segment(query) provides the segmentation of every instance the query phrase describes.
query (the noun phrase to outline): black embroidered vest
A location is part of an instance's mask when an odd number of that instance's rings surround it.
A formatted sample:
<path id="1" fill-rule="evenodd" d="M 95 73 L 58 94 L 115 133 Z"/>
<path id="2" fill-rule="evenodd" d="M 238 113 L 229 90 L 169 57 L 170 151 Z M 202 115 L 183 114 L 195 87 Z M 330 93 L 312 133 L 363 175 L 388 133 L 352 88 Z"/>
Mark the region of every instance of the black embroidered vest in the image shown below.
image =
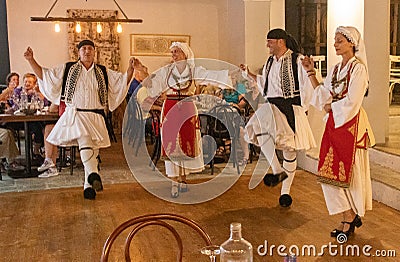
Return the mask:
<path id="1" fill-rule="evenodd" d="M 289 90 L 289 94 L 284 92 L 288 89 L 283 86 L 282 87 L 283 97 L 268 98 L 266 102 L 273 104 L 285 115 L 289 125 L 294 132 L 296 132 L 295 123 L 295 117 L 293 109 L 293 105 L 301 106 L 300 90 L 298 76 L 298 70 L 297 59 L 299 55 L 298 53 L 291 53 L 291 59 L 292 69 L 295 86 L 294 90 Z M 268 95 L 267 94 L 268 88 L 268 77 L 273 61 L 273 56 L 270 56 L 267 61 L 266 66 L 266 77 L 264 91 L 264 96 Z M 282 81 L 282 85 L 286 84 L 288 82 Z M 291 77 L 289 74 L 287 77 Z M 289 87 L 291 85 L 288 83 Z"/>
<path id="2" fill-rule="evenodd" d="M 62 86 L 61 97 L 61 101 L 64 101 L 65 103 L 66 96 L 65 92 L 66 88 L 67 78 L 68 78 L 69 72 L 72 66 L 79 62 L 80 61 L 75 61 L 77 62 L 67 62 L 66 65 L 63 76 Z M 107 70 L 105 66 L 99 64 L 95 64 L 102 72 L 103 74 L 106 88 L 106 92 L 108 92 L 108 79 Z M 104 100 L 102 95 L 99 89 L 99 98 L 102 105 L 107 105 L 107 101 L 102 101 Z M 98 76 L 96 73 L 96 78 L 99 83 L 99 81 Z M 105 98 L 106 100 L 108 96 L 106 94 Z"/>
<path id="3" fill-rule="evenodd" d="M 292 95 L 291 96 L 287 96 L 285 93 L 284 96 L 285 98 L 290 97 L 299 96 L 300 94 L 299 82 L 298 77 L 298 70 L 297 59 L 299 55 L 299 53 L 292 53 L 291 55 L 292 61 L 292 65 L 293 75 L 295 83 L 295 89 Z M 268 95 L 267 94 L 268 88 L 268 78 L 269 74 L 273 61 L 274 57 L 272 56 L 270 56 L 267 61 L 266 66 L 266 76 L 264 90 L 264 96 Z M 284 88 L 282 86 L 282 92 Z"/>

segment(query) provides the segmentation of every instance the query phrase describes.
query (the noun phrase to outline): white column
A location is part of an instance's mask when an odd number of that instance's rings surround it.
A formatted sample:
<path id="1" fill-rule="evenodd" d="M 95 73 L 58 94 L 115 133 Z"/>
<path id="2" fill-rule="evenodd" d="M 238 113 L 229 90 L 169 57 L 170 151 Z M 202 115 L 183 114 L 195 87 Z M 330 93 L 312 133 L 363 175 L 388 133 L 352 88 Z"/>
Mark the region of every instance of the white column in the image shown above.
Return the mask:
<path id="1" fill-rule="evenodd" d="M 285 0 L 270 0 L 271 4 L 270 5 L 270 29 L 279 28 L 285 29 Z"/>
<path id="2" fill-rule="evenodd" d="M 270 0 L 244 0 L 245 10 L 245 62 L 249 67 L 252 72 L 256 72 L 265 62 L 268 54 L 267 53 L 265 37 L 270 27 Z"/>
<path id="3" fill-rule="evenodd" d="M 363 38 L 364 26 L 364 0 L 328 0 L 327 17 L 327 67 L 330 68 L 340 61 L 340 57 L 336 55 L 334 47 L 333 48 L 335 31 L 338 26 L 353 26 L 357 28 L 360 32 Z"/>
<path id="4" fill-rule="evenodd" d="M 390 29 L 390 0 L 365 0 L 364 5 L 364 38 L 366 47 L 369 71 L 370 83 L 369 95 L 364 101 L 364 107 L 367 112 L 376 138 L 376 142 L 381 144 L 385 142 L 386 137 L 388 137 L 389 131 L 389 67 L 390 39 L 389 31 Z"/>
<path id="5" fill-rule="evenodd" d="M 341 58 L 337 56 L 333 47 L 335 30 L 339 25 L 348 26 L 354 26 L 359 30 L 365 42 L 367 55 L 370 82 L 370 86 L 369 96 L 364 99 L 364 106 L 368 114 L 376 139 L 376 143 L 384 143 L 386 135 L 388 131 L 388 106 L 389 60 L 389 16 L 390 0 L 383 0 L 379 1 L 371 0 L 328 0 L 328 33 L 327 37 L 328 47 L 327 54 L 328 68 L 334 66 Z"/>

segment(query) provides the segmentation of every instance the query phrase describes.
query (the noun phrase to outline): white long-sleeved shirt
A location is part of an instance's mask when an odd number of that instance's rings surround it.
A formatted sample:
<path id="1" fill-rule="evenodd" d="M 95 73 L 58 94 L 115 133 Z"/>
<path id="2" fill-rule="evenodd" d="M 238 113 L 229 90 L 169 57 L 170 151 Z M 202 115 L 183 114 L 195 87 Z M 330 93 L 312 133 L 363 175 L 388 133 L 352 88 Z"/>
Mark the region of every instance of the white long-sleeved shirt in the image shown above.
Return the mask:
<path id="1" fill-rule="evenodd" d="M 283 56 L 278 59 L 274 55 L 272 64 L 269 72 L 268 79 L 268 92 L 265 97 L 267 98 L 278 97 L 283 97 L 283 94 L 281 84 L 280 69 L 282 64 Z M 304 69 L 301 63 L 302 56 L 297 57 L 297 69 L 300 92 L 301 102 L 302 107 L 307 111 L 308 110 L 313 91 L 313 88 L 310 81 L 309 81 L 307 73 Z M 263 69 L 263 75 L 257 75 L 257 86 L 261 94 L 264 94 L 264 90 L 266 78 L 266 67 L 267 63 L 265 63 Z"/>
<path id="2" fill-rule="evenodd" d="M 72 104 L 66 106 L 73 106 L 77 108 L 88 109 L 104 109 L 100 102 L 98 94 L 98 86 L 95 74 L 94 64 L 88 69 L 85 68 L 81 62 L 77 62 L 80 63 L 82 68 L 77 83 Z M 39 84 L 40 90 L 45 97 L 53 103 L 58 105 L 60 102 L 63 77 L 65 68 L 65 64 L 64 64 L 57 67 L 49 69 L 47 68 L 43 68 L 43 80 L 39 80 Z M 107 70 L 108 80 L 109 84 L 108 89 L 108 106 L 111 111 L 115 110 L 125 98 L 128 89 L 127 80 L 127 74 L 118 72 L 108 69 Z"/>
<path id="3" fill-rule="evenodd" d="M 351 68 L 350 80 L 348 84 L 348 93 L 344 98 L 331 104 L 335 126 L 337 128 L 343 125 L 350 120 L 355 117 L 360 110 L 365 93 L 368 87 L 368 77 L 366 67 L 360 62 L 354 64 L 353 68 Z M 315 90 L 311 102 L 311 104 L 321 111 L 325 105 L 332 102 L 332 95 L 331 97 L 332 86 L 331 82 L 333 77 L 334 67 L 330 69 L 330 70 L 323 84 L 319 85 Z M 357 58 L 353 57 L 348 62 L 343 68 L 339 65 L 337 72 L 337 79 L 343 79 L 347 74 L 351 64 Z M 339 88 L 343 88 L 342 84 Z"/>

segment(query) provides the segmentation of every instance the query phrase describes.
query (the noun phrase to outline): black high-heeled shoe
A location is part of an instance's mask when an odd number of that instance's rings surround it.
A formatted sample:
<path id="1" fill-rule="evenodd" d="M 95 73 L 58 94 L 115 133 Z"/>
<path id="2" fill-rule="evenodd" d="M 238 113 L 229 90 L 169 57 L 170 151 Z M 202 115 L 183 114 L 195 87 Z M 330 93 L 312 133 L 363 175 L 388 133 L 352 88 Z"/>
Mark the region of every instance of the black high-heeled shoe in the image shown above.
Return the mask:
<path id="1" fill-rule="evenodd" d="M 356 216 L 351 223 L 352 229 L 353 227 L 353 233 L 356 226 L 358 228 L 362 226 L 362 222 L 361 217 L 357 214 Z"/>
<path id="2" fill-rule="evenodd" d="M 335 237 L 336 238 L 339 234 L 343 233 L 348 237 L 353 233 L 354 233 L 356 226 L 358 229 L 361 225 L 362 227 L 362 221 L 359 215 L 356 215 L 352 222 L 343 221 L 340 223 L 344 224 L 348 224 L 350 225 L 348 230 L 346 231 L 335 229 L 331 231 L 331 237 Z"/>

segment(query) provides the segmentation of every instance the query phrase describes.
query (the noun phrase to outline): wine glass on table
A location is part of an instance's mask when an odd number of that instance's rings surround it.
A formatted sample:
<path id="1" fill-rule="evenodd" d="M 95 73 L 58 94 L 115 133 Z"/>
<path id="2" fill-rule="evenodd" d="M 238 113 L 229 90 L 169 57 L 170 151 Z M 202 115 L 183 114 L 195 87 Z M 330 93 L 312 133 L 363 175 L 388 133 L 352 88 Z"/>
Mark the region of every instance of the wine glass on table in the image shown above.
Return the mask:
<path id="1" fill-rule="evenodd" d="M 209 256 L 210 260 L 210 262 L 216 262 L 216 258 L 220 253 L 220 247 L 217 245 L 209 245 L 211 246 L 206 246 L 201 249 L 201 253 L 205 255 Z"/>

